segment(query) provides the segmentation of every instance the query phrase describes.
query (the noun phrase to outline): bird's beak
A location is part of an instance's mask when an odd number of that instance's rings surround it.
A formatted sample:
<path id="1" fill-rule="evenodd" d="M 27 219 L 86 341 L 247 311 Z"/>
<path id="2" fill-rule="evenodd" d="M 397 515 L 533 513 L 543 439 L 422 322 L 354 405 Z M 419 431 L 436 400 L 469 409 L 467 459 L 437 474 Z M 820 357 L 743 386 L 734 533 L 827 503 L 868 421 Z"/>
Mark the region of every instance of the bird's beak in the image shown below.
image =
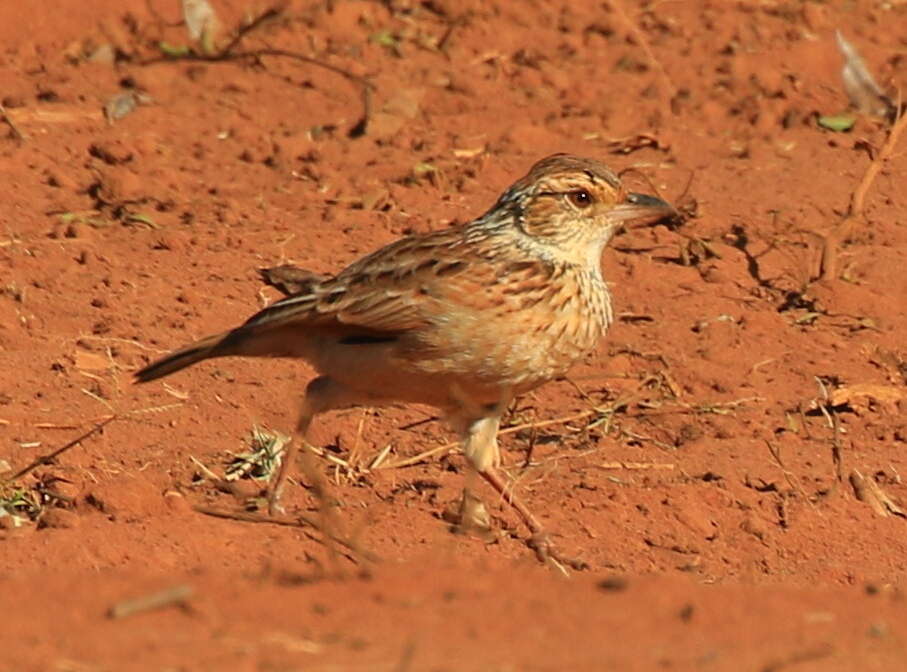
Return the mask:
<path id="1" fill-rule="evenodd" d="M 628 193 L 625 203 L 617 205 L 609 211 L 609 217 L 622 224 L 649 224 L 677 214 L 676 209 L 668 203 L 656 197 L 644 194 L 634 193 Z"/>

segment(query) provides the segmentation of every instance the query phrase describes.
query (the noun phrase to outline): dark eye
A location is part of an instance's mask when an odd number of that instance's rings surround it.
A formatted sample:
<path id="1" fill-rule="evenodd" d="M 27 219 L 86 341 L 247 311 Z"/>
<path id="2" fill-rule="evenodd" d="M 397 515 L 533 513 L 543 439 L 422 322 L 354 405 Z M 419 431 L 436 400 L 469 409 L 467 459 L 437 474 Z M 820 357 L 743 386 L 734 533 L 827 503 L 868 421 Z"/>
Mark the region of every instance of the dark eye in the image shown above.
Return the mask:
<path id="1" fill-rule="evenodd" d="M 577 208 L 582 209 L 589 207 L 593 201 L 591 194 L 585 190 L 575 190 L 577 191 L 568 192 L 567 197 L 570 202 Z"/>

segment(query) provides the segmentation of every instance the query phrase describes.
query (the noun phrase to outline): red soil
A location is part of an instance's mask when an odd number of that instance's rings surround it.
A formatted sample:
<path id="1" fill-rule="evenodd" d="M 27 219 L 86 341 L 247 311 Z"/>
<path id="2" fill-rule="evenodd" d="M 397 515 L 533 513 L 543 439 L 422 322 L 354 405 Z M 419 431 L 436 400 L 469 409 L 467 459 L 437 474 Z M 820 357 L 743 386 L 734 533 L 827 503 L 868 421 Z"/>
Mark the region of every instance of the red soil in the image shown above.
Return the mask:
<path id="1" fill-rule="evenodd" d="M 604 3 L 292 2 L 280 16 L 246 35 L 239 50 L 282 49 L 312 57 L 372 82 L 372 113 L 365 135 L 349 137 L 363 113 L 359 85 L 323 67 L 282 57 L 226 62 L 146 61 L 159 56 L 157 42 L 186 43 L 177 3 L 44 1 L 0 5 L 0 100 L 11 123 L 0 127 L 0 457 L 15 471 L 117 413 L 104 430 L 2 490 L 49 488 L 68 498 L 47 506 L 39 523 L 0 518 L 0 670 L 552 670 L 556 669 L 895 670 L 907 666 L 906 521 L 858 499 L 848 477 L 856 470 L 897 505 L 906 501 L 907 399 L 907 207 L 903 142 L 867 192 L 866 211 L 840 251 L 839 276 L 816 282 L 822 235 L 841 220 L 856 186 L 887 136 L 883 123 L 863 118 L 849 134 L 821 130 L 815 116 L 846 110 L 834 30 L 842 28 L 886 89 L 905 89 L 904 2 L 623 2 L 625 18 Z M 677 232 L 661 226 L 620 236 L 602 259 L 620 318 L 597 352 L 570 375 L 521 400 L 507 425 L 573 418 L 508 434 L 502 446 L 518 491 L 566 550 L 591 564 L 567 580 L 534 562 L 514 514 L 486 492 L 497 543 L 451 533 L 441 515 L 459 500 L 466 469 L 457 454 L 401 468 L 346 471 L 317 458 L 331 482 L 335 530 L 382 559 L 376 564 L 331 553 L 318 530 L 216 519 L 192 510 L 197 505 L 236 511 L 254 487 L 217 488 L 198 463 L 220 474 L 257 423 L 289 433 L 309 370 L 298 363 L 219 360 L 148 386 L 131 386 L 131 372 L 171 348 L 236 324 L 277 294 L 261 288 L 255 269 L 288 261 L 326 273 L 397 237 L 477 216 L 536 160 L 557 150 L 596 157 L 696 214 Z M 453 438 L 421 408 L 337 412 L 319 421 L 311 438 L 343 461 L 358 453 L 364 465 L 390 443 L 389 462 L 416 455 Z M 111 620 L 111 605 L 178 584 L 193 589 L 185 603 Z M 101 110 L 126 81 L 152 98 L 109 125 Z M 263 6 L 231 0 L 213 0 L 226 34 Z M 316 515 L 311 491 L 298 482 L 285 495 L 288 511 Z"/>

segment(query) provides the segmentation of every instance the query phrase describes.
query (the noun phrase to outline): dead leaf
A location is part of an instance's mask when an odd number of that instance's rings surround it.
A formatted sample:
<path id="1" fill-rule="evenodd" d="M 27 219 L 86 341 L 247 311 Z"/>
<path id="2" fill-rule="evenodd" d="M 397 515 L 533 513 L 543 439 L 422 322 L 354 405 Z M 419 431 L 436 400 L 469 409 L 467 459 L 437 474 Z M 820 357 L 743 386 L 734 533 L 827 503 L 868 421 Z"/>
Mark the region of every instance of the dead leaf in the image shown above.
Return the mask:
<path id="1" fill-rule="evenodd" d="M 190 39 L 194 42 L 200 43 L 205 53 L 213 53 L 215 41 L 219 28 L 219 22 L 215 10 L 206 0 L 182 0 L 182 5 L 184 20 Z"/>
<path id="2" fill-rule="evenodd" d="M 832 391 L 829 398 L 830 405 L 835 406 L 848 405 L 856 411 L 869 410 L 870 405 L 878 405 L 889 411 L 897 412 L 897 402 L 907 399 L 907 390 L 896 386 L 865 383 L 859 383 L 838 388 Z"/>
<path id="3" fill-rule="evenodd" d="M 114 96 L 105 104 L 104 110 L 104 114 L 107 120 L 110 124 L 129 115 L 139 104 L 149 104 L 154 101 L 150 96 L 140 91 L 135 90 L 131 90 Z"/>
<path id="4" fill-rule="evenodd" d="M 480 147 L 457 149 L 453 149 L 453 154 L 455 158 L 459 158 L 464 159 L 472 158 L 481 154 L 486 151 L 485 145 Z"/>
<path id="5" fill-rule="evenodd" d="M 390 198 L 390 194 L 388 190 L 384 188 L 379 188 L 366 193 L 362 197 L 362 208 L 367 211 L 376 210 L 383 208 Z"/>
<path id="6" fill-rule="evenodd" d="M 851 472 L 849 479 L 858 500 L 870 505 L 876 514 L 883 517 L 895 515 L 907 519 L 907 513 L 896 504 L 881 488 L 872 478 L 866 478 L 856 469 Z"/>
<path id="7" fill-rule="evenodd" d="M 107 356 L 89 352 L 81 351 L 76 351 L 74 358 L 76 368 L 87 370 L 105 370 L 111 367 L 111 362 Z"/>
<path id="8" fill-rule="evenodd" d="M 862 113 L 893 120 L 896 111 L 894 105 L 889 97 L 884 94 L 866 67 L 859 53 L 853 45 L 844 38 L 840 31 L 836 31 L 837 43 L 845 61 L 841 74 L 845 90 L 853 106 Z"/>
<path id="9" fill-rule="evenodd" d="M 612 138 L 607 141 L 607 150 L 612 153 L 628 154 L 641 149 L 649 147 L 656 149 L 667 150 L 671 143 L 651 133 L 637 133 L 639 134 L 617 138 Z"/>
<path id="10" fill-rule="evenodd" d="M 369 123 L 369 133 L 377 137 L 387 137 L 400 131 L 409 120 L 413 119 L 420 113 L 422 100 L 425 94 L 425 88 L 410 88 L 401 90 L 391 97 L 382 107 L 380 111 L 374 114 Z"/>

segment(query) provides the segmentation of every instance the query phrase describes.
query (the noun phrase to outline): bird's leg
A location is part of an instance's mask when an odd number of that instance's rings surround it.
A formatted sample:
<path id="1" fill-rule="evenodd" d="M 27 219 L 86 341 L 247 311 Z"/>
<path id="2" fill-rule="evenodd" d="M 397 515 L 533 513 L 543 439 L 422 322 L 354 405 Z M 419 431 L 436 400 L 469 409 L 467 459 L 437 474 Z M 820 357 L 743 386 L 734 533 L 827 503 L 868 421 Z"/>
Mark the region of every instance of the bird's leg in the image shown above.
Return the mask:
<path id="1" fill-rule="evenodd" d="M 515 495 L 512 488 L 505 483 L 499 471 L 494 467 L 489 467 L 479 473 L 502 497 L 517 512 L 531 532 L 532 536 L 527 544 L 535 553 L 540 562 L 553 564 L 560 569 L 565 565 L 577 570 L 588 569 L 588 564 L 581 560 L 563 556 L 557 549 L 550 540 L 542 525 L 527 507 L 524 502 Z"/>
<path id="2" fill-rule="evenodd" d="M 512 487 L 508 487 L 498 469 L 500 462 L 500 455 L 496 437 L 500 421 L 500 415 L 484 417 L 467 424 L 463 436 L 463 451 L 476 470 L 520 516 L 532 534 L 528 544 L 540 561 L 546 564 L 552 564 L 562 570 L 565 565 L 575 569 L 582 569 L 588 567 L 584 561 L 563 557 L 553 545 L 541 524 L 524 503 L 514 493 Z"/>
<path id="3" fill-rule="evenodd" d="M 484 417 L 465 424 L 465 428 L 462 432 L 463 442 L 463 451 L 468 460 L 480 473 L 487 468 L 495 467 L 501 464 L 500 452 L 496 438 L 500 423 L 500 415 L 493 415 Z"/>
<path id="4" fill-rule="evenodd" d="M 274 515 L 283 512 L 279 502 L 285 483 L 294 467 L 300 445 L 306 445 L 308 431 L 314 417 L 326 411 L 354 406 L 362 401 L 358 394 L 327 376 L 322 376 L 311 380 L 307 386 L 295 432 L 294 440 L 287 445 L 277 475 L 269 489 L 268 498 L 269 515 Z"/>
<path id="5" fill-rule="evenodd" d="M 291 472 L 291 465 L 295 464 L 299 443 L 305 444 L 307 440 L 307 432 L 314 416 L 309 399 L 307 394 L 294 434 L 294 439 L 285 446 L 283 455 L 277 475 L 270 485 L 268 495 L 268 514 L 272 516 L 285 512 L 279 502 L 285 484 Z"/>
<path id="6" fill-rule="evenodd" d="M 311 413 L 306 412 L 305 408 L 300 416 L 293 439 L 286 444 L 276 477 L 269 486 L 267 501 L 269 515 L 274 516 L 285 512 L 279 501 L 282 495 L 284 486 L 291 472 L 291 464 L 295 463 L 297 454 L 297 442 L 306 442 L 307 431 L 313 417 Z"/>
<path id="7" fill-rule="evenodd" d="M 495 437 L 498 429 L 500 418 L 496 416 L 483 418 L 471 422 L 460 416 L 452 419 L 455 427 L 459 432 L 463 442 L 462 446 L 470 465 L 482 464 L 491 465 L 500 463 L 500 458 Z M 470 468 L 467 472 L 461 501 L 455 527 L 458 531 L 469 534 L 474 534 L 489 542 L 496 538 L 491 529 L 491 522 L 481 498 L 474 494 L 478 469 Z"/>

